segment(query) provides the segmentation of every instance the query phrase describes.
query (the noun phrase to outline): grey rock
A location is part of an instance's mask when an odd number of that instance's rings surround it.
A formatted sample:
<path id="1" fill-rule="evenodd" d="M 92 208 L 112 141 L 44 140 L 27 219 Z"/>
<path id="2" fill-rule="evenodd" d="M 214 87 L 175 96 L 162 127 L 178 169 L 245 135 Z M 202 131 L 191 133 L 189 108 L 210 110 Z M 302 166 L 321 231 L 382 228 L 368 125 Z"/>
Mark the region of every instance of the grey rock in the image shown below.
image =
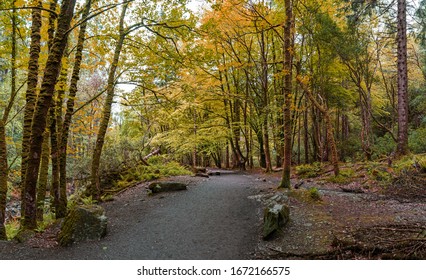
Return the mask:
<path id="1" fill-rule="evenodd" d="M 69 212 L 65 218 L 59 237 L 59 243 L 63 246 L 68 246 L 76 242 L 90 240 L 99 240 L 105 236 L 107 231 L 107 220 L 104 209 L 98 205 L 86 205 L 82 206 L 77 206 Z"/>
<path id="2" fill-rule="evenodd" d="M 290 211 L 288 206 L 283 204 L 273 204 L 265 209 L 264 212 L 263 236 L 265 240 L 273 236 L 275 232 L 279 230 L 287 224 L 289 220 L 289 215 Z"/>
<path id="3" fill-rule="evenodd" d="M 186 184 L 174 182 L 154 182 L 150 184 L 148 188 L 154 193 L 166 192 L 175 191 L 186 190 L 187 188 Z"/>

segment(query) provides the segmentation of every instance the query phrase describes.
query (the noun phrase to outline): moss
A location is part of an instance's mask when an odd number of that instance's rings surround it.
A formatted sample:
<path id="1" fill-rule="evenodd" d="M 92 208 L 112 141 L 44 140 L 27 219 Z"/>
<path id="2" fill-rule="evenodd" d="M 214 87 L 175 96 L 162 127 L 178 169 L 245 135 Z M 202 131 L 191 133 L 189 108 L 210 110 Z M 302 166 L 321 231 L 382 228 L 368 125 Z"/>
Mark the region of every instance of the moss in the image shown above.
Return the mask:
<path id="1" fill-rule="evenodd" d="M 341 170 L 338 176 L 331 176 L 325 179 L 328 182 L 339 184 L 346 184 L 351 182 L 355 179 L 356 175 L 355 171 L 351 169 L 344 169 L 342 170 Z"/>
<path id="2" fill-rule="evenodd" d="M 322 201 L 321 196 L 318 189 L 315 187 L 313 187 L 309 189 L 300 189 L 294 190 L 296 189 L 291 189 L 288 194 L 290 198 L 291 197 L 295 198 L 298 200 L 306 203 L 310 203 L 314 202 L 315 203 L 320 202 Z"/>
<path id="3" fill-rule="evenodd" d="M 104 210 L 101 206 L 95 205 L 91 205 L 89 206 L 85 205 L 83 206 L 79 206 L 74 208 L 69 212 L 64 221 L 63 226 L 59 235 L 59 241 L 60 245 L 64 246 L 68 246 L 75 242 L 79 241 L 92 240 L 98 240 L 106 235 L 106 224 L 107 220 L 104 214 Z"/>
<path id="4" fill-rule="evenodd" d="M 317 177 L 319 176 L 322 169 L 321 168 L 321 164 L 317 162 L 316 162 L 312 164 L 308 164 L 300 165 L 295 167 L 296 173 L 300 178 L 312 178 Z"/>
<path id="5" fill-rule="evenodd" d="M 309 189 L 309 196 L 312 200 L 316 201 L 320 201 L 322 200 L 319 192 L 317 188 L 316 187 L 312 187 L 314 188 Z"/>
<path id="6" fill-rule="evenodd" d="M 148 160 L 149 166 L 141 165 L 134 167 L 130 169 L 124 174 L 122 174 L 120 180 L 114 184 L 120 189 L 124 189 L 137 182 L 146 181 L 150 181 L 158 179 L 162 177 L 175 176 L 184 175 L 188 175 L 193 174 L 182 166 L 178 163 L 173 161 L 169 161 L 164 157 L 159 156 L 155 156 Z"/>

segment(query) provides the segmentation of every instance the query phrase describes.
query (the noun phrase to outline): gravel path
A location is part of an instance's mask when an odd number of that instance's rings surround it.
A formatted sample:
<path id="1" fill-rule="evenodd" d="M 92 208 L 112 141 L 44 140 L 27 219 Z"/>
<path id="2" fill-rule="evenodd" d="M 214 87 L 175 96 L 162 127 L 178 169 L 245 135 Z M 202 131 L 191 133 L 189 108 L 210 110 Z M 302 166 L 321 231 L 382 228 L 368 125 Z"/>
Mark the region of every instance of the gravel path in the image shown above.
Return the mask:
<path id="1" fill-rule="evenodd" d="M 256 183 L 251 176 L 231 173 L 218 176 L 213 176 L 208 179 L 198 179 L 190 184 L 188 190 L 184 191 L 147 196 L 144 186 L 135 187 L 118 196 L 113 202 L 105 203 L 106 213 L 109 219 L 108 234 L 103 240 L 94 242 L 85 242 L 66 248 L 55 247 L 49 249 L 16 247 L 12 258 L 27 259 L 245 259 L 252 258 L 257 243 L 259 230 L 259 205 L 253 200 L 247 198 L 256 192 L 255 187 Z M 5 253 L 0 258 L 8 258 Z"/>

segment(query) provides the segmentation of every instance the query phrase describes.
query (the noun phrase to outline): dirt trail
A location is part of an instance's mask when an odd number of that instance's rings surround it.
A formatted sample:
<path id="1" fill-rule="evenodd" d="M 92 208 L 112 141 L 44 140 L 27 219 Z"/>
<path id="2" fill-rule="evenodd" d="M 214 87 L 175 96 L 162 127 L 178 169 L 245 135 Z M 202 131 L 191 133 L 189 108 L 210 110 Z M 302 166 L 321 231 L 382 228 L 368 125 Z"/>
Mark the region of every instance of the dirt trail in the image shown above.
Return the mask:
<path id="1" fill-rule="evenodd" d="M 231 173 L 226 174 L 219 176 L 213 176 L 208 179 L 188 178 L 180 178 L 180 180 L 192 180 L 187 191 L 159 194 L 147 197 L 144 185 L 133 188 L 119 195 L 114 201 L 104 204 L 109 221 L 107 235 L 102 241 L 78 243 L 68 248 L 29 248 L 23 245 L 0 247 L 3 251 L 0 256 L 3 259 L 160 259 L 245 259 L 252 258 L 257 244 L 259 228 L 259 204 L 247 198 L 256 191 L 256 181 L 249 176 Z"/>

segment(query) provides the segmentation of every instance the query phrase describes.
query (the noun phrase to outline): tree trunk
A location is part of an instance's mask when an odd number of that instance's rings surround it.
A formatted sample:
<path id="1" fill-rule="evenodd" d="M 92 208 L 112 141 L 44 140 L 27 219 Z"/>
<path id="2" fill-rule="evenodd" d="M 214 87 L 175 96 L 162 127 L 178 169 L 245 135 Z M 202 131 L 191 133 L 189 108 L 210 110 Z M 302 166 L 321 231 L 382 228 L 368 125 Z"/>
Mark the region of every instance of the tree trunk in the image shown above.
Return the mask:
<path id="1" fill-rule="evenodd" d="M 31 133 L 32 118 L 33 118 L 35 104 L 37 96 L 36 90 L 37 90 L 39 66 L 39 60 L 41 45 L 41 33 L 40 33 L 42 25 L 41 10 L 39 9 L 32 9 L 32 22 L 31 33 L 30 54 L 28 68 L 26 99 L 24 111 L 22 146 L 21 174 L 22 188 L 21 192 L 22 200 L 24 202 L 25 185 L 24 183 L 26 172 Z M 25 206 L 26 204 L 22 202 L 21 209 L 21 217 L 25 217 Z M 38 0 L 35 6 L 38 7 L 42 7 L 42 1 Z"/>
<path id="2" fill-rule="evenodd" d="M 5 213 L 7 197 L 7 193 L 8 167 L 7 157 L 5 127 L 4 123 L 2 119 L 0 119 L 0 240 L 6 240 L 7 238 L 5 227 L 4 222 L 5 224 Z"/>
<path id="3" fill-rule="evenodd" d="M 49 162 L 49 153 L 50 155 L 49 142 L 50 134 L 48 130 L 44 131 L 42 149 L 41 160 L 41 164 L 40 168 L 39 181 L 37 189 L 37 221 L 42 222 L 43 220 L 44 209 L 46 194 L 48 180 Z"/>
<path id="4" fill-rule="evenodd" d="M 292 124 L 291 115 L 292 91 L 292 73 L 293 51 L 292 47 L 293 35 L 293 21 L 292 0 L 285 0 L 284 4 L 286 12 L 286 17 L 284 29 L 284 59 L 283 68 L 285 73 L 283 90 L 284 100 L 284 106 L 283 110 L 284 114 L 284 139 L 283 168 L 282 179 L 279 188 L 290 188 L 290 178 L 292 150 L 291 144 L 292 140 Z"/>
<path id="5" fill-rule="evenodd" d="M 398 0 L 398 13 L 397 18 L 398 22 L 397 29 L 397 41 L 398 45 L 397 49 L 398 57 L 397 61 L 398 69 L 398 132 L 396 154 L 399 157 L 408 154 L 408 94 L 407 87 L 408 89 L 407 66 L 407 37 L 406 32 L 407 32 L 406 9 L 406 0 Z"/>
<path id="6" fill-rule="evenodd" d="M 373 141 L 372 137 L 371 118 L 371 109 L 372 111 L 371 102 L 371 94 L 368 90 L 368 92 L 366 95 L 360 94 L 361 119 L 362 121 L 361 134 L 361 138 L 362 148 L 364 152 L 365 156 L 368 161 L 370 161 L 373 153 L 372 148 Z"/>
<path id="7" fill-rule="evenodd" d="M 84 47 L 85 37 L 87 26 L 87 21 L 84 21 L 80 27 L 75 56 L 75 60 L 69 89 L 69 93 L 67 101 L 66 110 L 62 126 L 62 130 L 60 134 L 59 151 L 59 161 L 60 177 L 59 188 L 61 193 L 66 193 L 67 171 L 66 173 L 67 157 L 67 151 L 69 132 L 71 124 L 72 114 L 73 116 L 76 95 L 78 90 L 77 86 L 80 74 L 81 65 L 82 61 L 82 56 Z M 88 17 L 91 8 L 92 0 L 87 0 L 85 8 L 81 18 L 82 20 Z"/>
<path id="8" fill-rule="evenodd" d="M 225 158 L 225 168 L 228 169 L 230 168 L 230 157 L 229 148 L 229 144 L 230 143 L 226 142 Z"/>
<path id="9" fill-rule="evenodd" d="M 76 0 L 64 0 L 62 4 L 58 20 L 58 26 L 47 61 L 39 97 L 36 103 L 30 137 L 31 139 L 29 149 L 26 173 L 25 176 L 23 202 L 25 206 L 25 210 L 23 226 L 28 229 L 35 229 L 37 225 L 36 216 L 36 189 L 40 163 L 41 148 L 43 140 L 43 134 L 46 127 L 46 122 L 49 109 L 50 109 L 55 87 L 61 67 L 61 60 L 67 44 L 68 36 L 68 32 L 73 15 Z"/>
<path id="10" fill-rule="evenodd" d="M 8 179 L 8 167 L 7 154 L 6 131 L 6 124 L 16 96 L 17 95 L 16 86 L 16 40 L 17 30 L 15 0 L 12 3 L 13 7 L 12 12 L 12 34 L 11 38 L 12 42 L 11 47 L 11 93 L 8 105 L 4 110 L 2 119 L 0 119 L 0 240 L 7 240 L 7 236 L 5 226 L 6 205 L 7 201 Z"/>
<path id="11" fill-rule="evenodd" d="M 62 109 L 63 97 L 65 93 L 65 87 L 67 82 L 68 70 L 68 57 L 63 57 L 61 73 L 58 82 L 56 94 L 56 101 L 50 110 L 51 153 L 52 165 L 52 191 L 54 195 L 54 200 L 55 216 L 57 219 L 65 217 L 67 204 L 66 187 L 62 189 L 60 187 L 60 157 L 59 153 L 60 147 L 59 147 L 61 139 L 60 133 L 62 130 Z"/>
<path id="12" fill-rule="evenodd" d="M 305 94 L 304 109 L 304 151 L 305 155 L 304 160 L 305 160 L 305 164 L 309 164 L 309 137 L 308 118 L 308 104 L 307 100 L 308 98 Z"/>
<path id="13" fill-rule="evenodd" d="M 107 91 L 107 95 L 104 106 L 100 125 L 97 136 L 95 147 L 93 154 L 92 162 L 91 179 L 91 183 L 87 190 L 87 195 L 95 198 L 99 198 L 100 192 L 100 179 L 99 175 L 100 161 L 101 155 L 110 118 L 112 104 L 115 92 L 115 75 L 119 61 L 120 56 L 126 34 L 124 28 L 124 18 L 126 14 L 128 3 L 125 3 L 123 7 L 120 18 L 119 29 L 119 37 L 115 48 L 113 60 L 110 68 L 108 76 Z"/>

